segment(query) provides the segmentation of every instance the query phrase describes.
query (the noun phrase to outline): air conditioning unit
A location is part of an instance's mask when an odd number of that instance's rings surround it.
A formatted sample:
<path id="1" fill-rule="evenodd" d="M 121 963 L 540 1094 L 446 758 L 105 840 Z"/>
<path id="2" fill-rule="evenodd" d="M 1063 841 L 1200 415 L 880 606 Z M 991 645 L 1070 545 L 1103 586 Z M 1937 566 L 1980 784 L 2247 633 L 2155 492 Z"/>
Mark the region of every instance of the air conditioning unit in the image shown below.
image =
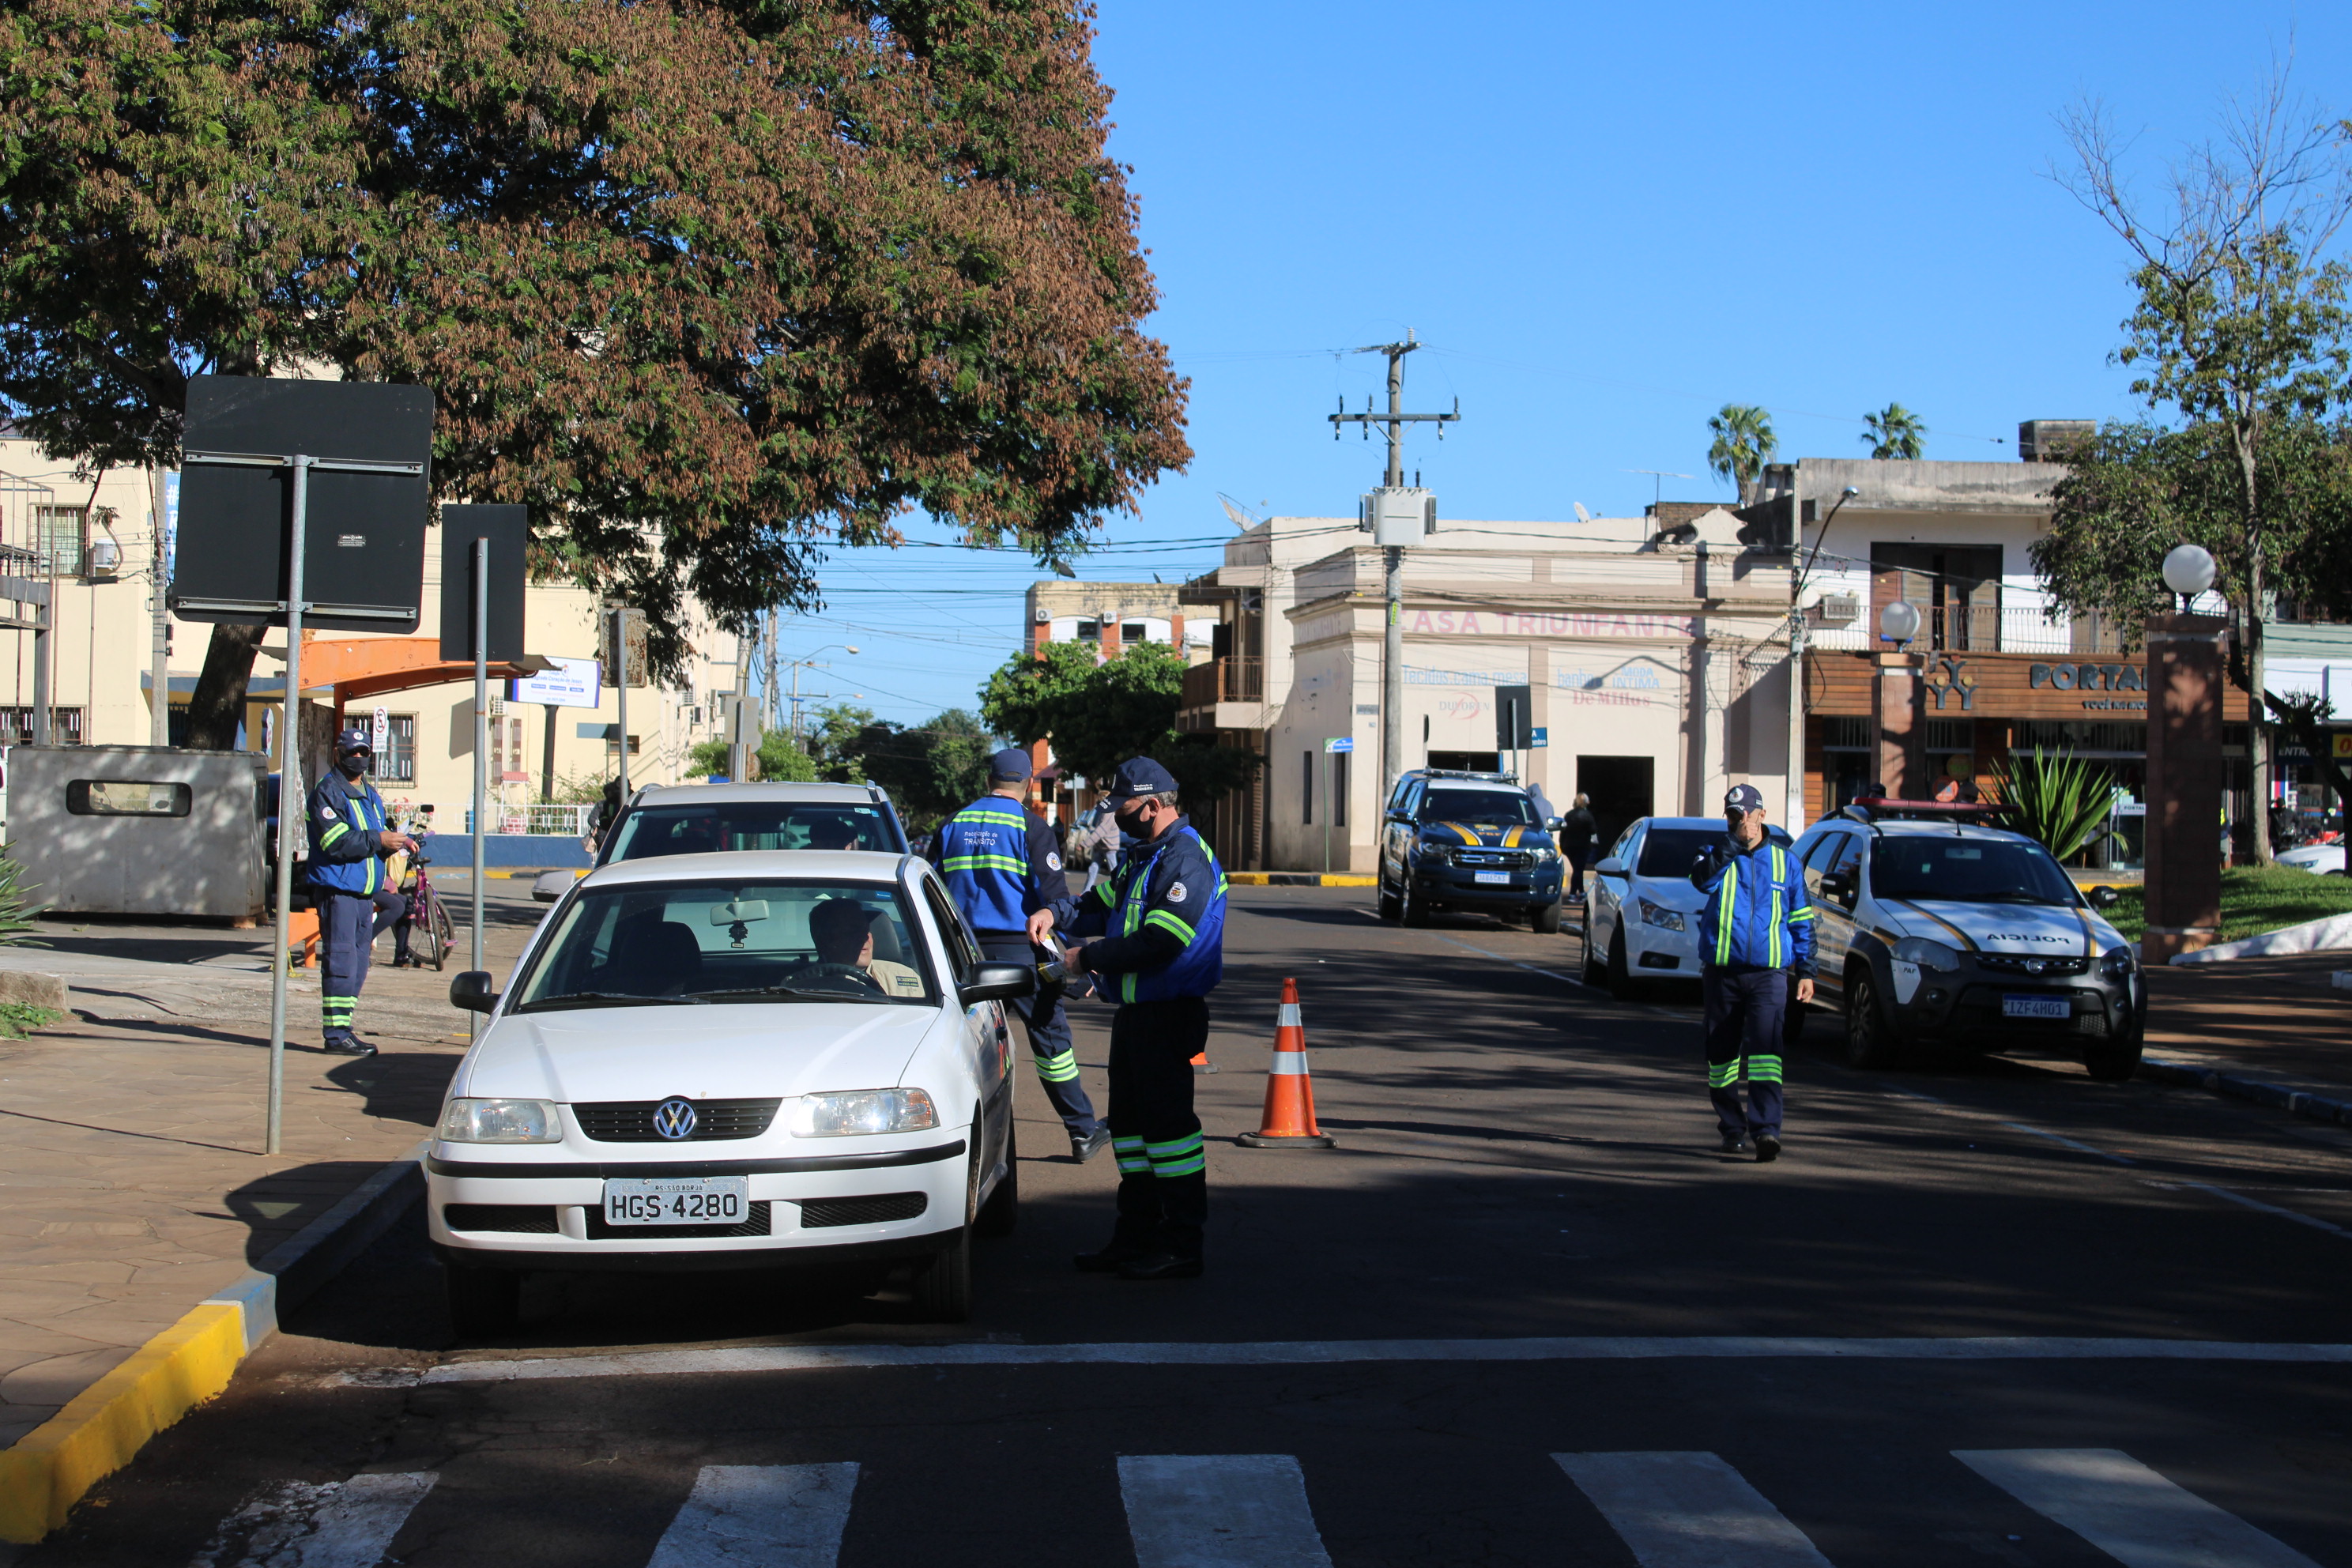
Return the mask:
<path id="1" fill-rule="evenodd" d="M 1860 618 L 1861 609 L 1859 595 L 1854 594 L 1826 595 L 1816 603 L 1815 609 L 1818 623 L 1824 626 L 1849 626 Z"/>

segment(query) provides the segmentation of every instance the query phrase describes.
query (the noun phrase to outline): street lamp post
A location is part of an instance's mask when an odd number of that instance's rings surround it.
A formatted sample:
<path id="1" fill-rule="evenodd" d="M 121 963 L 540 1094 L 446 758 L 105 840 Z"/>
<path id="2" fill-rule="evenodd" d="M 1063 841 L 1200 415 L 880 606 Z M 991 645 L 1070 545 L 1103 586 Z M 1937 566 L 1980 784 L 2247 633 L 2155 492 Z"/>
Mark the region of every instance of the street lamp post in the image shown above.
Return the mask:
<path id="1" fill-rule="evenodd" d="M 1877 771 L 1885 794 L 1892 798 L 1905 798 L 1914 783 L 1912 761 L 1917 751 L 1917 671 L 1907 646 L 1920 630 L 1921 617 L 1917 607 L 1901 598 L 1884 606 L 1877 622 L 1882 639 L 1895 645 L 1893 650 L 1880 652 L 1874 697 L 1878 733 Z"/>
<path id="2" fill-rule="evenodd" d="M 1822 521 L 1812 550 L 1792 582 L 1789 630 L 1790 662 L 1786 786 L 1783 823 L 1792 836 L 1801 833 L 1805 826 L 1805 766 L 1807 716 L 1805 689 L 1808 629 L 1801 596 L 1811 566 L 1819 554 L 1839 509 L 1860 494 L 1858 487 L 1847 486 Z M 1792 556 L 1802 546 L 1801 502 L 1792 487 L 1790 493 Z"/>
<path id="3" fill-rule="evenodd" d="M 2187 605 L 2212 585 L 2216 569 L 2209 552 L 2184 544 L 2166 556 L 2162 579 L 2183 604 L 2181 612 L 2148 617 L 2145 633 L 2148 703 L 2146 749 L 2144 889 L 2147 923 L 2140 948 L 2143 964 L 2157 964 L 2212 943 L 2219 934 L 2221 801 L 2224 787 L 2222 748 L 2226 620 L 2188 612 Z"/>
<path id="4" fill-rule="evenodd" d="M 800 704 L 802 700 L 800 687 L 801 670 L 807 668 L 830 668 L 829 665 L 816 660 L 814 655 L 836 649 L 855 657 L 861 651 L 856 647 L 848 645 L 826 645 L 814 650 L 806 658 L 784 662 L 782 667 L 792 670 L 792 689 L 790 694 L 790 727 L 795 747 L 801 743 Z"/>

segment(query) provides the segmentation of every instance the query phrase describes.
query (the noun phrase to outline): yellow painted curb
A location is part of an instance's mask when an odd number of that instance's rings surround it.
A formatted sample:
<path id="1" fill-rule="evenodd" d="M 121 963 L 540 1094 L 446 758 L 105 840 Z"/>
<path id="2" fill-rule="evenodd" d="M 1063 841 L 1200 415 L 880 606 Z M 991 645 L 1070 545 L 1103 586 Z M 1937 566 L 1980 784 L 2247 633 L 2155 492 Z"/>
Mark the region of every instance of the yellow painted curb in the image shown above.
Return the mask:
<path id="1" fill-rule="evenodd" d="M 232 1303 L 207 1303 L 194 1309 L 68 1403 L 58 1414 L 0 1453 L 0 1542 L 28 1544 L 38 1541 L 63 1523 L 70 1508 L 99 1480 L 129 1462 L 148 1439 L 225 1389 L 247 1352 L 243 1310 Z"/>

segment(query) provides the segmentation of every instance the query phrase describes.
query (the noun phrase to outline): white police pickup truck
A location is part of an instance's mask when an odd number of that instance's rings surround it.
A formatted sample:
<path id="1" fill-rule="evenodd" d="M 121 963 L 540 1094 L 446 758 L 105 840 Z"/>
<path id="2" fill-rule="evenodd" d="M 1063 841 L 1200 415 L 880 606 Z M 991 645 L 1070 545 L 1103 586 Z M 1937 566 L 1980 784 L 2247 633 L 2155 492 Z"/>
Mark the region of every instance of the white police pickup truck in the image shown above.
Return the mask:
<path id="1" fill-rule="evenodd" d="M 1846 1061 L 1856 1068 L 1886 1065 L 1924 1042 L 1989 1050 L 2023 1045 L 2078 1050 L 2095 1079 L 2127 1079 L 2139 1063 L 2146 1025 L 2147 989 L 2132 944 L 2090 907 L 2048 850 L 2031 838 L 1988 826 L 1982 809 L 1890 808 L 1860 803 L 1814 825 L 1796 844 L 1816 913 L 1817 1002 L 1844 1013 Z"/>

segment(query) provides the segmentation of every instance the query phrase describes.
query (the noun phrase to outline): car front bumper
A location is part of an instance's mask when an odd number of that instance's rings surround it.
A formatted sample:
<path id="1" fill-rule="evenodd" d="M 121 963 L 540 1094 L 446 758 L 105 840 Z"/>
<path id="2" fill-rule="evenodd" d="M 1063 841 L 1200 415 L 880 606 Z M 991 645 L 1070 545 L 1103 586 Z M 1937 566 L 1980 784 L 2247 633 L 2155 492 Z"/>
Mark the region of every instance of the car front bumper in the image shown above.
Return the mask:
<path id="1" fill-rule="evenodd" d="M 1904 963 L 1894 963 L 1888 999 L 1902 1033 L 1920 1038 L 1992 1045 L 2066 1044 L 2088 1047 L 2136 1038 L 2145 1028 L 2145 984 L 2137 972 L 2118 980 L 2094 971 L 2072 976 L 2034 976 L 1984 968 L 1966 957 L 1956 972 L 1922 971 Z M 2062 1017 L 2012 1016 L 2004 1011 L 2005 996 L 2059 1002 L 2067 1009 Z"/>
<path id="2" fill-rule="evenodd" d="M 834 1155 L 791 1155 L 724 1158 L 725 1144 L 702 1145 L 692 1158 L 654 1158 L 614 1156 L 615 1145 L 596 1145 L 597 1156 L 585 1159 L 565 1147 L 494 1149 L 436 1142 L 426 1163 L 428 1235 L 443 1256 L 478 1266 L 559 1270 L 746 1268 L 921 1256 L 951 1244 L 961 1229 L 969 1166 L 967 1135 L 911 1148 Z M 607 1227 L 603 1219 L 605 1178 L 698 1176 L 742 1176 L 751 1213 L 737 1226 Z"/>
<path id="3" fill-rule="evenodd" d="M 1513 907 L 1559 902 L 1562 887 L 1562 863 L 1553 860 L 1521 868 L 1475 868 L 1445 863 L 1416 863 L 1412 869 L 1412 884 L 1414 894 L 1430 903 L 1454 906 L 1485 905 Z M 1481 873 L 1507 877 L 1506 882 L 1479 882 L 1475 878 Z"/>

